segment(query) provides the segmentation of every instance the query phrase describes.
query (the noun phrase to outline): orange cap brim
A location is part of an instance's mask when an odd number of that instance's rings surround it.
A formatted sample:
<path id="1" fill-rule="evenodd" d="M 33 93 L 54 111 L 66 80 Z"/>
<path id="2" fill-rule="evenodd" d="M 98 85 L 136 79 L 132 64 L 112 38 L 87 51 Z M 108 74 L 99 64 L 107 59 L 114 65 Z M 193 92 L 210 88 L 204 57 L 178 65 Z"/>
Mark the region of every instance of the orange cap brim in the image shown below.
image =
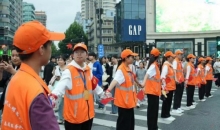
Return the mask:
<path id="1" fill-rule="evenodd" d="M 50 33 L 50 37 L 49 40 L 54 41 L 59 41 L 65 39 L 65 34 L 64 33 L 50 32 L 48 33 Z"/>
<path id="2" fill-rule="evenodd" d="M 129 55 L 135 56 L 139 56 L 138 55 L 137 53 L 133 53 Z"/>
<path id="3" fill-rule="evenodd" d="M 88 50 L 84 47 L 82 46 L 78 46 L 74 48 L 73 51 L 80 48 L 85 50 L 86 51 Z"/>
<path id="4" fill-rule="evenodd" d="M 177 56 L 173 54 L 173 55 L 170 56 L 175 57 Z"/>

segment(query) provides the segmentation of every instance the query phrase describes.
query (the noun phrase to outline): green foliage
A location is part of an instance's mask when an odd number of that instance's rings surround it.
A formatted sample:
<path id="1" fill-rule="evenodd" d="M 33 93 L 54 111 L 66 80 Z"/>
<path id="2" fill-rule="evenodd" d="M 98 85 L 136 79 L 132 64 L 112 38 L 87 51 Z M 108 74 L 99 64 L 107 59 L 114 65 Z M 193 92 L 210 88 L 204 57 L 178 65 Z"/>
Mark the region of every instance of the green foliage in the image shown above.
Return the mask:
<path id="1" fill-rule="evenodd" d="M 53 56 L 57 56 L 61 54 L 60 51 L 61 50 L 57 50 L 59 49 L 55 46 L 55 43 L 52 43 L 51 50 L 52 48 L 52 54 Z"/>
<path id="2" fill-rule="evenodd" d="M 60 52 L 63 54 L 71 54 L 72 50 L 73 49 L 68 49 L 66 45 L 70 43 L 74 46 L 76 43 L 83 42 L 87 45 L 88 45 L 88 39 L 84 31 L 83 32 L 83 27 L 76 22 L 75 22 L 73 23 L 72 23 L 66 31 L 65 33 L 66 37 L 63 41 L 60 41 L 58 45 L 60 49 Z"/>

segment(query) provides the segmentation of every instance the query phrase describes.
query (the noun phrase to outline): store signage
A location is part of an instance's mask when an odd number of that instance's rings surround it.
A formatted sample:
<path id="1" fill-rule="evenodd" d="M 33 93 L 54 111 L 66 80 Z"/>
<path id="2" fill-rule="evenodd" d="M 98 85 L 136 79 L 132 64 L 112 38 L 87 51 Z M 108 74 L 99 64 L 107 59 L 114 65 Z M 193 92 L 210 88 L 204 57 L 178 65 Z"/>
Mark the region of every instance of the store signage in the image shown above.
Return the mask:
<path id="1" fill-rule="evenodd" d="M 123 20 L 122 21 L 122 41 L 128 41 L 126 42 L 132 41 L 130 42 L 135 41 L 146 41 L 146 20 L 144 19 L 145 20 L 141 19 L 143 20 L 137 19 L 125 19 Z"/>

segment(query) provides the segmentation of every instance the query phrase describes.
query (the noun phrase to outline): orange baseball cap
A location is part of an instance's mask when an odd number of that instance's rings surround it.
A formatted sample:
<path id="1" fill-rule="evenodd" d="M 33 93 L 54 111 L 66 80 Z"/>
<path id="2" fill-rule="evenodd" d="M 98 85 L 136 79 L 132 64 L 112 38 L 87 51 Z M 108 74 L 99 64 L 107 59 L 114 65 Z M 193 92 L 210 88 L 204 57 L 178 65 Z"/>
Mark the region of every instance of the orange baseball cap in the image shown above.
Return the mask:
<path id="1" fill-rule="evenodd" d="M 81 43 L 78 43 L 74 46 L 73 51 L 79 48 L 81 48 L 87 51 L 88 51 L 87 46 L 85 44 Z"/>
<path id="2" fill-rule="evenodd" d="M 196 58 L 193 54 L 190 54 L 186 57 L 189 58 Z"/>
<path id="3" fill-rule="evenodd" d="M 155 48 L 151 50 L 150 54 L 151 54 L 155 56 L 159 56 L 161 54 L 159 50 L 156 48 Z"/>
<path id="4" fill-rule="evenodd" d="M 180 50 L 178 50 L 174 53 L 177 55 L 179 54 L 183 54 L 184 53 Z"/>
<path id="5" fill-rule="evenodd" d="M 44 44 L 48 41 L 59 41 L 64 39 L 65 38 L 65 34 L 63 33 L 50 32 L 50 31 L 46 29 L 46 28 L 43 24 L 38 21 L 31 21 L 23 24 L 19 27 L 15 33 L 13 41 L 13 45 L 17 47 L 22 50 L 24 51 L 19 53 L 22 54 L 29 54 L 36 51 L 40 46 Z"/>
<path id="6" fill-rule="evenodd" d="M 173 57 L 177 56 L 175 55 L 170 51 L 167 51 L 164 55 L 165 57 L 169 57 L 169 56 Z"/>
<path id="7" fill-rule="evenodd" d="M 210 58 L 212 57 L 206 57 L 206 60 L 210 60 L 209 61 L 214 59 Z"/>
<path id="8" fill-rule="evenodd" d="M 202 57 L 201 57 L 197 60 L 200 62 L 205 60 L 207 59 L 205 59 Z"/>
<path id="9" fill-rule="evenodd" d="M 126 50 L 123 50 L 121 54 L 121 58 L 123 59 L 131 55 L 132 56 L 138 56 L 138 54 L 133 52 L 129 49 L 124 49 Z"/>

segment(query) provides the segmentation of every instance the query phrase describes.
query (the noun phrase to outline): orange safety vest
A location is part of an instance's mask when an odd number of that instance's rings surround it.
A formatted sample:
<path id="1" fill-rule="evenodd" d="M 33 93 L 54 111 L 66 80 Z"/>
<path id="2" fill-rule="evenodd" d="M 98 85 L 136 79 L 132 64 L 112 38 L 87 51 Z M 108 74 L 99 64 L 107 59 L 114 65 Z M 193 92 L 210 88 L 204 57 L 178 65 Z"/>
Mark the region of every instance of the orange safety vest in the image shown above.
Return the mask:
<path id="1" fill-rule="evenodd" d="M 94 110 L 94 105 L 92 89 L 92 83 L 91 79 L 90 68 L 87 66 L 84 72 L 81 70 L 79 70 L 73 66 L 67 66 L 67 69 L 69 69 L 71 74 L 72 80 L 72 89 L 70 90 L 66 90 L 64 97 L 64 104 L 63 115 L 65 120 L 71 123 L 75 124 L 79 124 L 89 120 L 90 119 L 94 118 L 95 115 Z M 85 90 L 88 90 L 89 94 L 89 98 L 87 101 L 84 97 L 84 94 Z M 84 87 L 84 80 L 81 78 L 85 78 L 86 85 Z"/>
<path id="2" fill-rule="evenodd" d="M 187 68 L 189 65 L 191 69 L 189 76 L 187 85 L 188 84 L 189 85 L 197 85 L 196 82 L 197 84 L 196 78 L 196 74 L 194 66 L 192 63 L 188 62 L 187 64 Z"/>
<path id="3" fill-rule="evenodd" d="M 171 91 L 172 90 L 176 90 L 175 76 L 174 71 L 171 65 L 167 63 L 164 63 L 163 68 L 165 64 L 166 66 L 167 64 L 168 69 L 168 73 L 167 73 L 165 81 L 169 81 L 167 82 L 166 83 L 166 90 Z"/>
<path id="4" fill-rule="evenodd" d="M 199 63 L 198 68 L 200 68 L 200 72 L 198 74 L 197 78 L 199 83 L 202 84 L 206 84 L 205 71 L 205 69 L 203 65 L 201 63 L 200 65 Z"/>
<path id="5" fill-rule="evenodd" d="M 124 108 L 132 108 L 136 107 L 137 100 L 136 93 L 134 85 L 134 76 L 132 72 L 129 67 L 125 66 L 125 64 L 123 63 L 119 66 L 118 70 L 121 70 L 125 79 L 125 82 L 120 85 L 116 85 L 115 93 L 115 97 L 114 104 L 119 107 Z"/>
<path id="6" fill-rule="evenodd" d="M 211 65 L 209 64 L 205 65 L 207 66 L 211 69 L 207 72 L 206 79 L 207 80 L 213 80 L 213 70 Z"/>
<path id="7" fill-rule="evenodd" d="M 158 96 L 162 95 L 161 94 L 161 87 L 160 72 L 158 66 L 156 62 L 155 62 L 151 65 L 155 65 L 156 71 L 156 75 L 153 77 L 147 79 L 146 81 L 145 90 L 145 94 L 150 94 Z"/>
<path id="8" fill-rule="evenodd" d="M 182 62 L 178 59 L 176 57 L 175 61 L 177 62 L 176 77 L 178 81 L 180 81 L 184 82 L 184 76 L 183 71 Z"/>
<path id="9" fill-rule="evenodd" d="M 22 63 L 19 70 L 17 72 L 11 79 L 7 88 L 5 102 L 2 121 L 1 128 L 3 130 L 13 130 L 18 129 L 29 130 L 33 129 L 31 127 L 29 115 L 30 108 L 33 101 L 39 94 L 44 93 L 48 100 L 48 104 L 51 104 L 47 95 L 49 94 L 49 90 L 46 84 L 33 69 L 26 64 Z M 52 105 L 51 108 L 52 110 Z"/>

